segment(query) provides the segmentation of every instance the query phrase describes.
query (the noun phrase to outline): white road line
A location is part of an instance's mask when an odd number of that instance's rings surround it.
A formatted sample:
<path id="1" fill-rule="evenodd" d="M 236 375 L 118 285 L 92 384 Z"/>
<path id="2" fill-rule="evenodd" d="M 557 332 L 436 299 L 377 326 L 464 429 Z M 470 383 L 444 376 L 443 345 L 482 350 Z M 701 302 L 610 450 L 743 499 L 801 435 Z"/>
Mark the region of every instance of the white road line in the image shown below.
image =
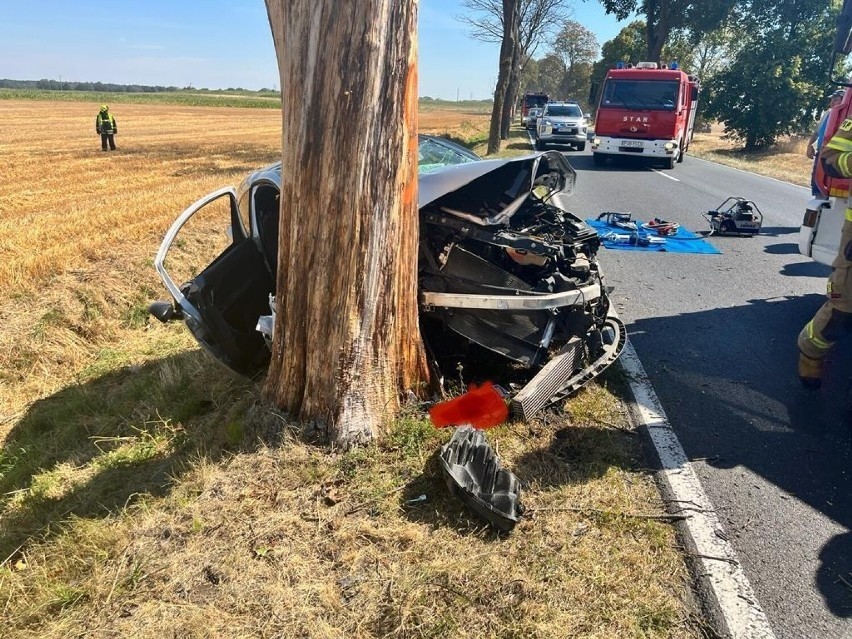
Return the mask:
<path id="1" fill-rule="evenodd" d="M 620 359 L 622 367 L 630 378 L 630 386 L 635 400 L 632 407 L 636 417 L 646 428 L 659 457 L 662 469 L 660 473 L 668 499 L 674 506 L 673 511 L 687 516 L 680 529 L 687 549 L 693 560 L 694 576 L 700 592 L 709 608 L 712 623 L 733 639 L 774 639 L 775 635 L 743 571 L 733 548 L 728 542 L 718 517 L 667 418 L 656 394 L 631 343 L 627 341 Z"/>
<path id="2" fill-rule="evenodd" d="M 652 171 L 662 176 L 674 181 L 680 182 L 681 180 L 670 175 L 657 169 L 651 168 Z"/>

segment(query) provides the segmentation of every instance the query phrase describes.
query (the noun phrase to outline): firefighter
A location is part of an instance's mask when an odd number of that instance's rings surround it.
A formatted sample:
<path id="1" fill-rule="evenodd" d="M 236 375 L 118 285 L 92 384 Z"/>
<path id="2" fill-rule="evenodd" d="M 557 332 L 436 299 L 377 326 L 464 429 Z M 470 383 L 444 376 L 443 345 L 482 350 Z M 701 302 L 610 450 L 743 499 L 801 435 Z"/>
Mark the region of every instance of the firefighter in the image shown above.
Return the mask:
<path id="1" fill-rule="evenodd" d="M 116 150 L 114 135 L 118 132 L 115 118 L 109 113 L 109 109 L 107 105 L 102 105 L 96 118 L 96 133 L 101 135 L 102 151 L 112 150 Z"/>
<path id="2" fill-rule="evenodd" d="M 802 330 L 798 338 L 799 355 L 798 372 L 801 382 L 806 388 L 815 389 L 821 387 L 824 359 L 836 341 L 852 330 L 852 192 L 846 202 L 845 220 L 842 228 L 838 254 L 832 263 L 833 270 L 827 282 L 827 300 L 812 319 Z M 819 158 L 827 174 L 833 177 L 852 178 L 852 117 L 843 121 L 838 130 L 821 150 Z"/>
<path id="3" fill-rule="evenodd" d="M 840 104 L 844 96 L 844 90 L 837 90 L 830 96 L 828 108 L 823 114 L 817 126 L 809 140 L 806 152 L 808 159 L 814 160 L 813 168 L 811 178 L 811 184 L 812 196 L 821 198 L 824 197 L 816 184 L 816 176 L 817 156 L 825 135 L 825 131 L 829 115 L 832 109 Z"/>

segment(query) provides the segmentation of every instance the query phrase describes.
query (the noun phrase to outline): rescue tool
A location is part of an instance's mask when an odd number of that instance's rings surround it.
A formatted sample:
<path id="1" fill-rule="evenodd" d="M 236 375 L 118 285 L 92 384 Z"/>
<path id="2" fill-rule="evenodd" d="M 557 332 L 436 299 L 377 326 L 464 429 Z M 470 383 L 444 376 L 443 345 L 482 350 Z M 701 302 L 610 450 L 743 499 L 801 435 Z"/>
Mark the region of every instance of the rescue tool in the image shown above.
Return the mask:
<path id="1" fill-rule="evenodd" d="M 723 235 L 745 235 L 752 236 L 758 234 L 762 226 L 763 214 L 754 202 L 741 197 L 731 196 L 724 201 L 717 208 L 701 215 L 709 222 L 712 234 Z"/>

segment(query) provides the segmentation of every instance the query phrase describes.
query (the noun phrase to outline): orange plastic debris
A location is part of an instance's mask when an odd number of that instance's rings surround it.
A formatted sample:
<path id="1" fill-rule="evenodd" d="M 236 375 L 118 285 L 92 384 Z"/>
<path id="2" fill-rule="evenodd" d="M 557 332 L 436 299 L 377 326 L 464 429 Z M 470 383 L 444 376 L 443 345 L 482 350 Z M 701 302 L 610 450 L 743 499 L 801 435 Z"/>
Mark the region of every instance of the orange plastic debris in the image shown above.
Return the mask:
<path id="1" fill-rule="evenodd" d="M 436 428 L 468 424 L 478 429 L 487 429 L 500 424 L 508 418 L 508 406 L 500 393 L 489 380 L 478 386 L 471 384 L 468 391 L 460 396 L 433 406 L 429 411 L 430 419 Z"/>

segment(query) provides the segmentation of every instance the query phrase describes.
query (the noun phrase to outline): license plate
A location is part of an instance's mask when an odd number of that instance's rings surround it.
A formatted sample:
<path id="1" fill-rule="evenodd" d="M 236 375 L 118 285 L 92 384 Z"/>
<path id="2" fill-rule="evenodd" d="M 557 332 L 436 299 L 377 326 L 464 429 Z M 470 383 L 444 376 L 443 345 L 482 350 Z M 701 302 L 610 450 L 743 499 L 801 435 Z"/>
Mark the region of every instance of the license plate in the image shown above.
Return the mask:
<path id="1" fill-rule="evenodd" d="M 625 147 L 642 147 L 643 145 L 643 141 L 639 140 L 623 140 L 622 142 L 622 146 Z"/>

